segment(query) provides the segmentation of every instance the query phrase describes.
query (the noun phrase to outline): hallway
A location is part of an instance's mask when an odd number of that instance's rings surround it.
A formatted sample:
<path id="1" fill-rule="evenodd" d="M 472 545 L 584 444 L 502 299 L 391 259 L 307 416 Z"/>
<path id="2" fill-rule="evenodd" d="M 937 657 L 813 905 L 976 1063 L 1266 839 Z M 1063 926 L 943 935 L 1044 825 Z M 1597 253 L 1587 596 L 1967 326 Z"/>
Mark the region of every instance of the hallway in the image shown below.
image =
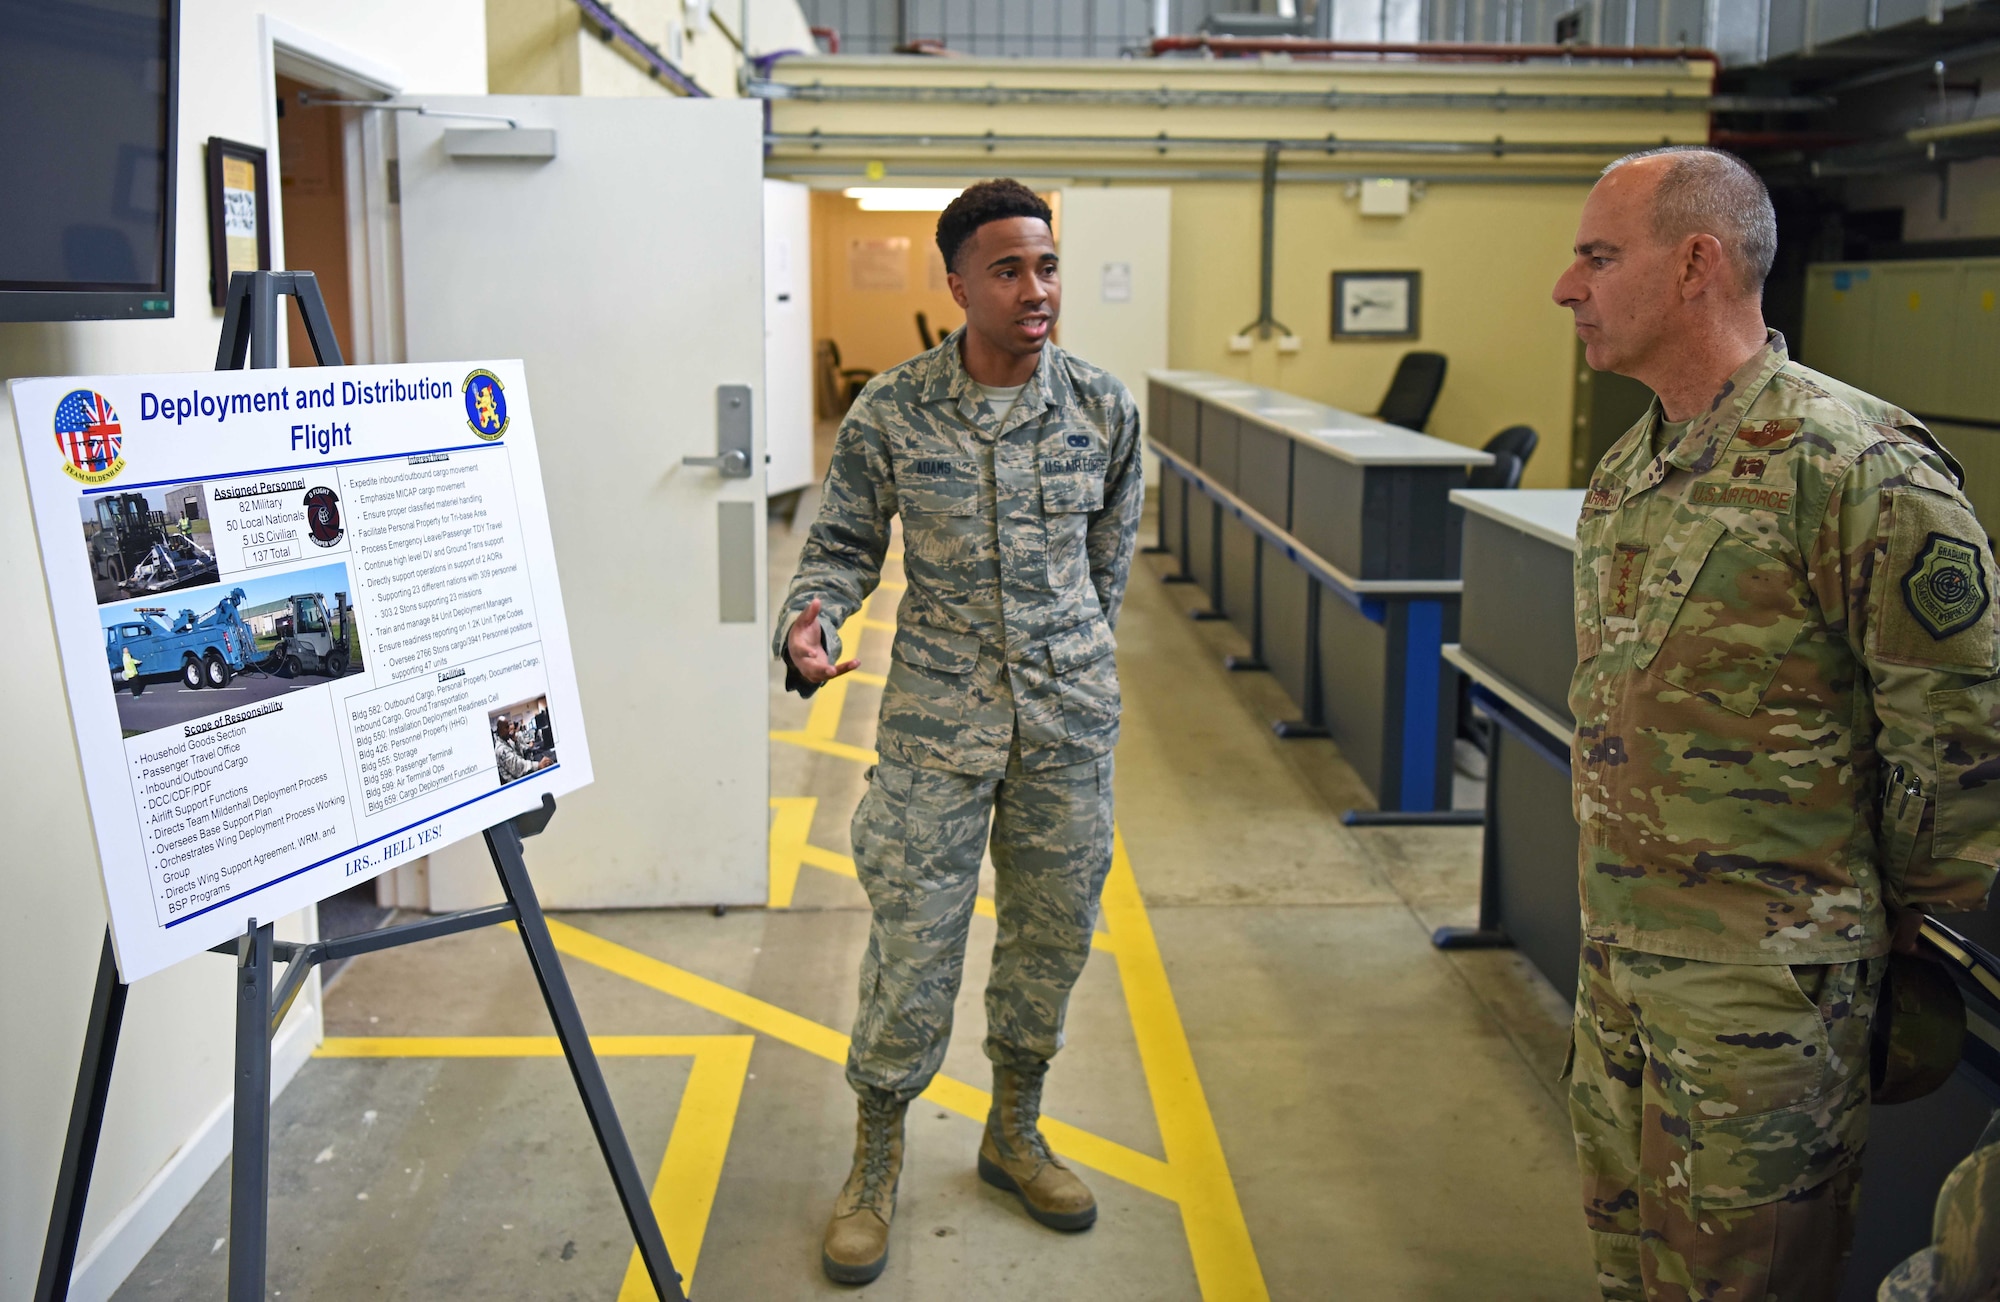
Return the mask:
<path id="1" fill-rule="evenodd" d="M 1055 1237 L 977 1179 L 972 1162 L 990 1078 L 979 1044 L 991 917 L 975 918 L 956 1035 L 941 1078 L 913 1112 L 889 1269 L 867 1296 L 907 1302 L 943 1297 L 1580 1299 L 1592 1291 L 1567 1126 L 1555 1077 L 1564 1049 L 1567 1004 L 1510 952 L 1438 953 L 1428 932 L 1476 911 L 1476 829 L 1346 829 L 1338 817 L 1363 791 L 1327 741 L 1279 741 L 1264 723 L 1285 705 L 1273 683 L 1221 667 L 1237 636 L 1225 624 L 1190 621 L 1191 589 L 1159 583 L 1160 557 L 1139 557 L 1119 631 L 1126 710 L 1118 773 L 1120 842 L 1094 957 L 1077 989 L 1047 1097 L 1050 1139 L 1098 1192 L 1103 1218 L 1088 1234 Z M 565 914 L 555 930 L 635 1151 L 650 1174 L 668 1243 L 700 1299 L 796 1299 L 844 1293 L 819 1275 L 816 1242 L 851 1152 L 853 1104 L 840 1070 L 868 911 L 848 857 L 847 820 L 862 790 L 901 577 L 892 563 L 883 588 L 847 632 L 864 666 L 808 703 L 786 694 L 774 665 L 772 909 Z M 495 929 L 357 959 L 326 994 L 328 1042 L 277 1103 L 273 1133 L 271 1288 L 284 1297 L 642 1298 L 628 1236 L 514 938 Z M 226 1268 L 226 1167 L 135 1270 L 121 1300 L 217 1294 Z M 816 501 L 809 491 L 794 526 L 770 525 L 772 599 L 780 597 Z"/>

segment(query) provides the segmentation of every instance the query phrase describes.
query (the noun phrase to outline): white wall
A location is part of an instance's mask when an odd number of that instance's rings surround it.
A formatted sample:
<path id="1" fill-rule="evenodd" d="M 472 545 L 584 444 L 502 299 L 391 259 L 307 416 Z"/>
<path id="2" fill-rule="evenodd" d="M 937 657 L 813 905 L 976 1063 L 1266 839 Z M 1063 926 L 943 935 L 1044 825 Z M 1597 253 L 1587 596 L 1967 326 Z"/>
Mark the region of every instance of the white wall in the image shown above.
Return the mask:
<path id="1" fill-rule="evenodd" d="M 1147 372 L 1168 366 L 1172 191 L 1164 187 L 1124 187 L 1071 186 L 1062 191 L 1060 218 L 1063 298 L 1059 337 L 1062 347 L 1109 371 L 1126 385 L 1144 416 L 1147 406 Z M 1106 264 L 1129 267 L 1129 297 L 1121 301 L 1107 296 Z M 1145 450 L 1145 477 L 1149 490 L 1160 482 L 1157 457 Z"/>
<path id="2" fill-rule="evenodd" d="M 0 452 L 0 547 L 11 562 L 0 572 L 9 632 L 0 642 L 0 680 L 10 684 L 8 745 L 0 748 L 0 791 L 5 791 L 6 849 L 0 865 L 0 1114 L 0 1302 L 29 1298 L 33 1291 L 105 919 L 95 857 L 36 556 L 19 457 Z M 172 320 L 0 326 L 0 379 L 32 375 L 204 370 L 212 366 L 221 314 L 209 308 L 202 144 L 211 134 L 264 145 L 277 163 L 257 17 L 261 12 L 397 71 L 410 92 L 484 93 L 486 66 L 483 0 L 344 0 L 336 5 L 300 0 L 183 0 L 175 316 Z M 226 1153 L 232 1039 L 231 962 L 201 956 L 133 987 L 85 1227 L 78 1298 L 106 1296 Z M 281 1046 L 288 1067 L 317 1039 L 317 1007 L 296 1012 Z M 0 402 L 0 442 L 15 439 L 10 408 Z M 295 917 L 279 933 L 301 935 L 310 920 Z"/>

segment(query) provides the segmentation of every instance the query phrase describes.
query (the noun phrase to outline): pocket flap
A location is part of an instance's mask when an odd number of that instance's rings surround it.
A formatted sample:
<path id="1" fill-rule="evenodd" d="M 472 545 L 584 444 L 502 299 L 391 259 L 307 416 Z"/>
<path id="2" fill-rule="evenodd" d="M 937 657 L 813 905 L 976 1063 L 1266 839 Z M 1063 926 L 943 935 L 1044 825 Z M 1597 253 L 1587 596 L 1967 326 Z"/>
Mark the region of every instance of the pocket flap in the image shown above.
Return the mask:
<path id="1" fill-rule="evenodd" d="M 1935 858 L 1967 860 L 1988 865 L 2000 864 L 2000 753 L 1995 750 L 1993 739 L 2000 726 L 2000 679 L 1991 679 L 1962 688 L 1934 691 L 1926 695 L 1933 729 L 1936 764 L 1936 807 L 1932 850 Z"/>
<path id="2" fill-rule="evenodd" d="M 1044 475 L 1041 482 L 1042 501 L 1045 512 L 1060 514 L 1094 511 L 1102 508 L 1104 501 L 1104 481 L 1100 478 L 1080 473 L 1076 474 Z"/>
<path id="3" fill-rule="evenodd" d="M 1725 534 L 1711 544 L 1692 573 L 1682 565 L 1661 584 L 1661 602 L 1674 614 L 1642 654 L 1642 661 L 1660 679 L 1745 717 L 1753 714 L 1805 626 L 1808 612 L 1800 597 L 1800 578 L 1786 562 Z"/>
<path id="4" fill-rule="evenodd" d="M 1047 643 L 1052 668 L 1058 674 L 1065 674 L 1080 666 L 1091 663 L 1112 652 L 1115 647 L 1114 639 L 1107 625 L 1101 620 L 1093 620 L 1051 636 Z"/>
<path id="5" fill-rule="evenodd" d="M 975 634 L 956 632 L 919 624 L 904 624 L 899 628 L 894 645 L 895 655 L 910 664 L 948 674 L 963 674 L 971 672 L 977 662 L 982 643 Z"/>

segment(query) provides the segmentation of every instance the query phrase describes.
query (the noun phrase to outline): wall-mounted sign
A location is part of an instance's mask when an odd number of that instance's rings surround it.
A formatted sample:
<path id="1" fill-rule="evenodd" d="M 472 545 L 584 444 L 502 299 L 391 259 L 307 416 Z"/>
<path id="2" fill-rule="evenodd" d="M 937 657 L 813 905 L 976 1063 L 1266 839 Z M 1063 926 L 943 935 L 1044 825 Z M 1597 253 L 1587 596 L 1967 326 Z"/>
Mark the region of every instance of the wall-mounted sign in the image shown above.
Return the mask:
<path id="1" fill-rule="evenodd" d="M 212 306 L 223 307 L 231 273 L 271 269 L 270 232 L 266 153 L 264 149 L 212 136 L 207 143 L 207 202 L 210 230 L 211 282 Z"/>

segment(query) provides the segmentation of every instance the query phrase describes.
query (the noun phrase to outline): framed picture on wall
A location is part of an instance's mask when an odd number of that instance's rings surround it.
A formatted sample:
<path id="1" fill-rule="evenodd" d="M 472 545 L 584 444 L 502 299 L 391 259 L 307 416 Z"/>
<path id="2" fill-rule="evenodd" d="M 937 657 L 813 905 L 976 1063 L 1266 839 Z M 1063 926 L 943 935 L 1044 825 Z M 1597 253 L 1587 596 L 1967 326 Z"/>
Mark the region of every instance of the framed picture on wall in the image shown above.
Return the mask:
<path id="1" fill-rule="evenodd" d="M 1332 273 L 1332 339 L 1416 339 L 1420 331 L 1420 271 L 1354 271 Z"/>
<path id="2" fill-rule="evenodd" d="M 207 176 L 206 193 L 210 232 L 211 274 L 211 303 L 216 307 L 223 307 L 230 278 L 234 271 L 268 270 L 271 266 L 267 155 L 265 149 L 212 136 L 207 143 Z"/>

